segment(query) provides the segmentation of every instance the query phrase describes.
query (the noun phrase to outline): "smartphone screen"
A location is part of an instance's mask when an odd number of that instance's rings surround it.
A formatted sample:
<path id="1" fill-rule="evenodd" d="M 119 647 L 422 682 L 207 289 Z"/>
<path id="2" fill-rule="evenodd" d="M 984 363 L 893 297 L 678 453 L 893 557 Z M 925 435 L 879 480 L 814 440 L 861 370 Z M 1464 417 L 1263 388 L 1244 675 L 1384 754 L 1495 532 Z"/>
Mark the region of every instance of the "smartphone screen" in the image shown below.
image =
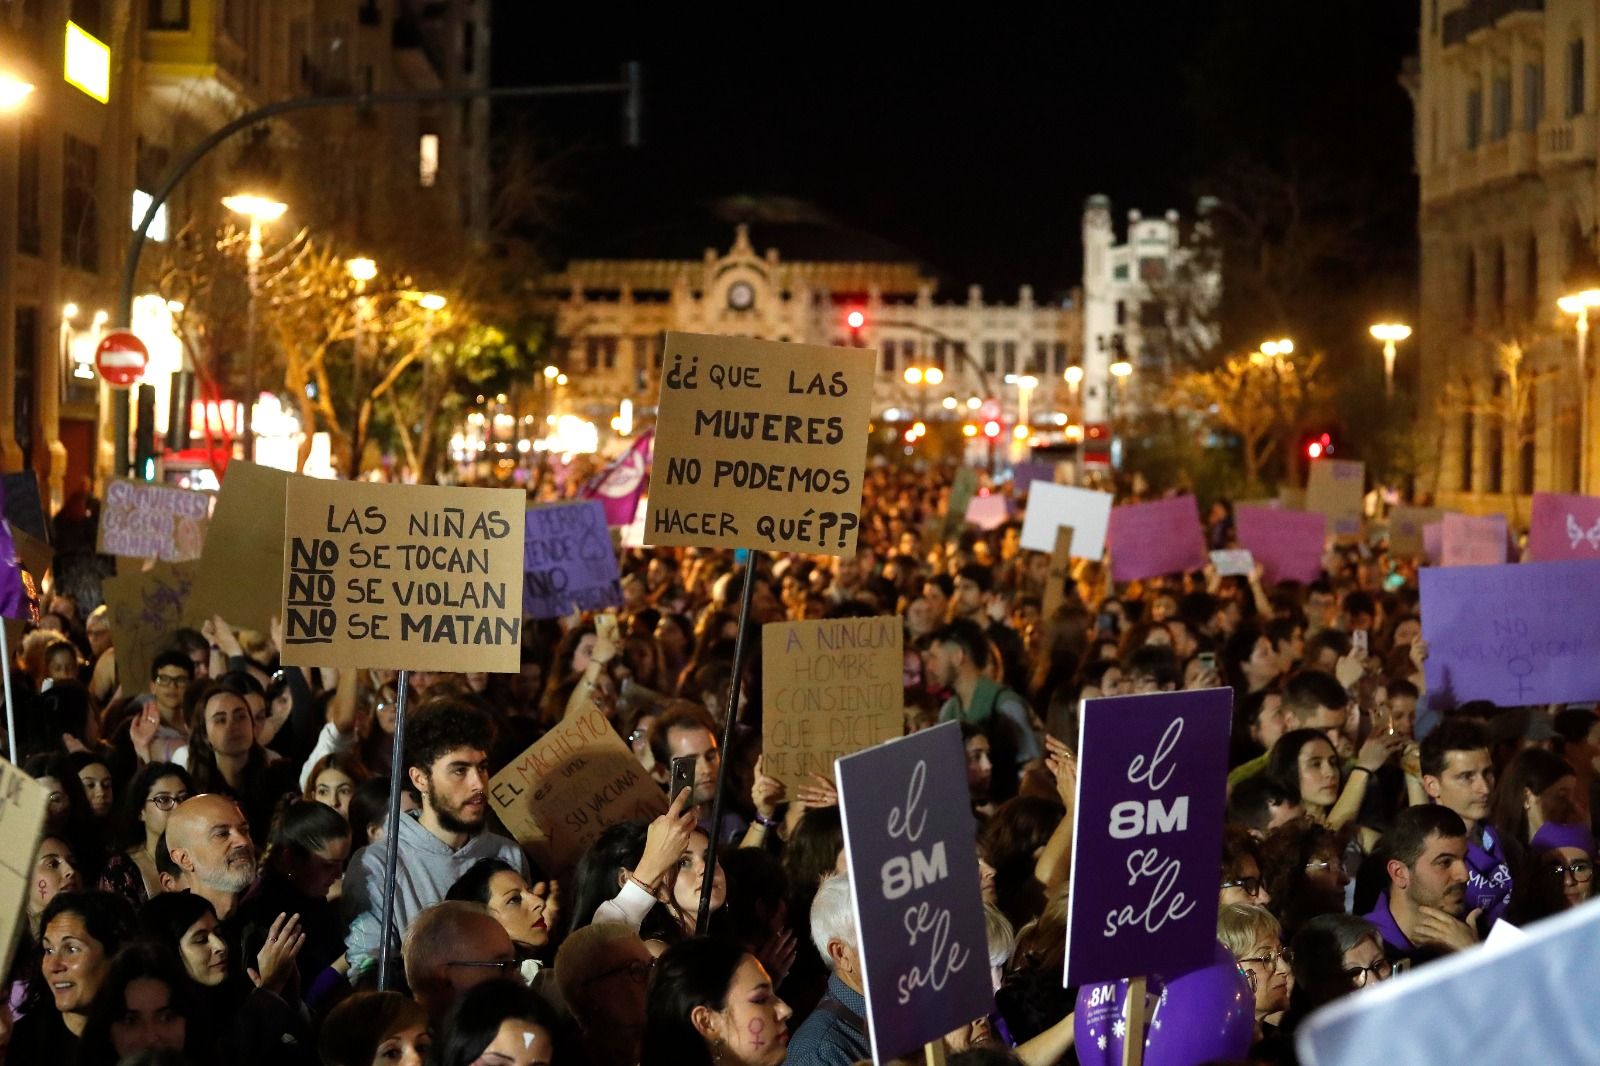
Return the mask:
<path id="1" fill-rule="evenodd" d="M 1368 653 L 1368 633 L 1364 630 L 1356 630 L 1351 634 L 1352 640 L 1352 650 L 1357 654 L 1365 657 Z"/>
<path id="2" fill-rule="evenodd" d="M 1214 653 L 1210 652 L 1201 652 L 1197 656 L 1201 666 L 1208 670 L 1215 670 L 1216 658 Z"/>
<path id="3" fill-rule="evenodd" d="M 693 756 L 673 757 L 670 767 L 670 784 L 668 796 L 669 802 L 674 799 L 685 789 L 693 790 L 697 758 Z"/>

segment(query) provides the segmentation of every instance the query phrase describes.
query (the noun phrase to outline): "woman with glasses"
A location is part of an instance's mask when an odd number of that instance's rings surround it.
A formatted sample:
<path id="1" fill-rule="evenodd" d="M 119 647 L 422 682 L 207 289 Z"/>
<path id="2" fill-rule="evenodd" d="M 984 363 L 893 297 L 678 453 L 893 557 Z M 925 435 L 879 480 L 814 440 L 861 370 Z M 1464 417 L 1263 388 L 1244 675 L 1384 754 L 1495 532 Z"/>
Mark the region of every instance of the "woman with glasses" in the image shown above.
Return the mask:
<path id="1" fill-rule="evenodd" d="M 159 841 L 172 811 L 194 792 L 189 774 L 176 764 L 157 762 L 143 766 L 130 783 L 115 824 L 114 839 L 117 849 L 108 859 L 99 883 L 99 888 L 120 894 L 136 907 L 162 891 L 155 856 Z"/>
<path id="2" fill-rule="evenodd" d="M 1260 860 L 1272 908 L 1290 939 L 1306 921 L 1318 914 L 1345 913 L 1345 889 L 1350 880 L 1344 869 L 1338 835 L 1325 827 L 1307 822 L 1293 822 L 1271 831 L 1261 844 Z"/>
<path id="3" fill-rule="evenodd" d="M 1228 904 L 1220 909 L 1218 920 L 1218 938 L 1232 954 L 1253 991 L 1257 1040 L 1273 1034 L 1279 1017 L 1290 1006 L 1292 953 L 1282 945 L 1280 923 L 1264 908 L 1252 905 Z"/>
<path id="4" fill-rule="evenodd" d="M 1528 872 L 1514 880 L 1513 900 L 1506 916 L 1519 925 L 1556 914 L 1587 901 L 1594 895 L 1596 846 L 1594 838 L 1585 825 L 1547 822 L 1534 833 L 1524 867 Z"/>
<path id="5" fill-rule="evenodd" d="M 1354 991 L 1375 985 L 1390 978 L 1395 971 L 1384 954 L 1380 930 L 1366 919 L 1344 914 L 1326 914 L 1309 919 L 1293 939 L 1291 1004 L 1279 1027 L 1280 1035 L 1289 1039 L 1301 1019 L 1313 1011 Z"/>
<path id="6" fill-rule="evenodd" d="M 1260 863 L 1258 842 L 1249 832 L 1235 825 L 1225 827 L 1221 882 L 1219 896 L 1219 906 L 1230 904 L 1251 904 L 1267 907 L 1273 900 L 1263 880 Z"/>

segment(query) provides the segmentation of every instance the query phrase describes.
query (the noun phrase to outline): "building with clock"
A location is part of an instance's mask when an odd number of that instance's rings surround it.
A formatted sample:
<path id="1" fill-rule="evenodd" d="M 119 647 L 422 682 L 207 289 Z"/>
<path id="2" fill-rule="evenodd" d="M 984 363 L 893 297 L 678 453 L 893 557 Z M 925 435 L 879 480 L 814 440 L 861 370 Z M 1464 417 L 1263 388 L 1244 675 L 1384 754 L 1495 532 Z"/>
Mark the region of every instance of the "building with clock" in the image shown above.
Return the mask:
<path id="1" fill-rule="evenodd" d="M 1083 331 L 1075 293 L 1041 301 L 1026 285 L 1010 301 L 993 300 L 974 284 L 959 298 L 940 298 L 940 284 L 908 253 L 884 241 L 834 224 L 808 205 L 790 200 L 741 198 L 718 204 L 709 226 L 652 234 L 644 249 L 612 257 L 575 259 L 537 282 L 540 306 L 554 323 L 555 361 L 566 374 L 566 405 L 603 425 L 625 398 L 641 409 L 655 404 L 665 331 L 734 335 L 813 344 L 869 347 L 880 352 L 873 412 L 895 418 L 1003 417 L 1008 423 L 1071 413 L 1067 369 L 1078 362 Z M 696 247 L 702 250 L 697 259 L 671 253 Z"/>

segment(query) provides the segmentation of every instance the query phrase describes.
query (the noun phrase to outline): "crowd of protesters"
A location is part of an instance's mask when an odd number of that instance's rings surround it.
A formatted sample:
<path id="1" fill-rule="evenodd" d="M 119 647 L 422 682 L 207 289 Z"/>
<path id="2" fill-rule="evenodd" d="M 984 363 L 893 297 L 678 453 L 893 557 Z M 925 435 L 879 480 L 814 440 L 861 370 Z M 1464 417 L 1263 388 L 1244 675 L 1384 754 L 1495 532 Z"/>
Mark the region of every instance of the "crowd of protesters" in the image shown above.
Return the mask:
<path id="1" fill-rule="evenodd" d="M 514 1064 L 847 1064 L 870 1058 L 859 947 L 833 783 L 819 776 L 792 792 L 763 772 L 760 640 L 739 684 L 731 746 L 721 747 L 744 584 L 753 581 L 750 627 L 787 619 L 898 615 L 905 625 L 905 729 L 961 722 L 995 993 L 991 1012 L 953 1027 L 945 1042 L 960 1062 L 1072 1062 L 1074 989 L 1061 987 L 1068 878 L 1104 872 L 1070 869 L 1079 709 L 1085 698 L 1230 685 L 1235 709 L 1217 930 L 1255 994 L 1255 1062 L 1293 1062 L 1292 1032 L 1310 1010 L 1480 941 L 1497 921 L 1527 924 L 1583 902 L 1592 893 L 1600 719 L 1590 707 L 1441 706 L 1424 685 L 1415 560 L 1390 557 L 1381 539 L 1330 547 L 1322 579 L 1306 585 L 1197 573 L 1114 587 L 1102 564 L 1080 560 L 1045 614 L 1050 557 L 1019 549 L 1017 522 L 984 532 L 946 520 L 951 471 L 871 468 L 855 557 L 756 556 L 751 567 L 718 550 L 625 550 L 616 636 L 590 616 L 528 624 L 519 675 L 411 673 L 403 764 L 390 765 L 398 676 L 384 671 L 279 668 L 279 634 L 239 631 L 221 616 L 173 633 L 145 677 L 116 677 L 115 633 L 102 609 L 57 595 L 13 656 L 19 753 L 49 798 L 0 1017 L 0 1061 L 59 1066 L 139 1063 Z M 695 778 L 656 820 L 609 826 L 571 870 L 545 870 L 499 826 L 486 800 L 489 778 L 572 710 L 598 707 L 664 790 L 673 759 L 694 758 Z M 378 991 L 387 856 L 398 848 L 390 989 Z M 1207 534 L 1218 548 L 1231 542 L 1227 504 L 1216 505 Z M 712 865 L 709 933 L 694 935 L 708 863 Z M 710 819 L 722 762 L 728 782 L 720 833 Z M 403 788 L 399 824 L 386 824 L 391 781 Z"/>

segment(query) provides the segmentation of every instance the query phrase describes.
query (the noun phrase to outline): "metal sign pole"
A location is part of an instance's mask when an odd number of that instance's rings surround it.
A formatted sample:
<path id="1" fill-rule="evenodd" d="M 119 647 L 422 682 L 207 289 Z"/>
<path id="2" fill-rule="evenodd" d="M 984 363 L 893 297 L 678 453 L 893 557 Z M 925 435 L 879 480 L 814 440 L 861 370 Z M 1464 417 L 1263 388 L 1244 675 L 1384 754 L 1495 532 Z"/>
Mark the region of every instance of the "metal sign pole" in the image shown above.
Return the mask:
<path id="1" fill-rule="evenodd" d="M 389 989 L 390 964 L 399 843 L 399 820 L 401 816 L 401 793 L 405 783 L 404 740 L 409 670 L 399 670 L 397 677 L 396 719 L 392 748 L 390 793 L 387 820 L 385 824 L 385 842 L 388 846 L 383 886 L 382 933 L 379 961 L 378 989 L 384 991 Z"/>

